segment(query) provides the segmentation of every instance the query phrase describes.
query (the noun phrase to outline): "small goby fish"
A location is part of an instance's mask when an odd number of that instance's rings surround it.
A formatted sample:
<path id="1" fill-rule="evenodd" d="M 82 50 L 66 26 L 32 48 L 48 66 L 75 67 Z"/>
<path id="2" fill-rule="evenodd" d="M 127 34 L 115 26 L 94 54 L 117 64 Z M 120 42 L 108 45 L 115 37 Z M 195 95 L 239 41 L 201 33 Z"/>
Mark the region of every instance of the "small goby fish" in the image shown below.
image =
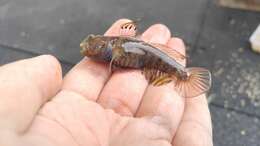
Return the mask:
<path id="1" fill-rule="evenodd" d="M 185 56 L 184 56 L 170 48 L 166 46 L 159 44 L 148 43 L 134 37 L 136 29 L 134 24 L 128 23 L 121 28 L 127 30 L 122 30 L 122 35 L 118 36 L 89 35 L 86 39 L 84 39 L 80 45 L 81 49 L 81 54 L 90 58 L 97 61 L 107 62 L 110 63 L 110 72 L 118 68 L 128 68 L 141 69 L 143 74 L 150 84 L 156 86 L 160 86 L 168 83 L 172 81 L 176 81 L 175 82 L 174 88 L 180 96 L 185 97 L 193 97 L 197 96 L 206 92 L 210 89 L 211 85 L 211 74 L 207 69 L 195 67 L 190 68 L 186 68 L 177 61 L 177 59 L 185 59 Z M 126 31 L 127 32 L 132 35 L 127 35 Z"/>

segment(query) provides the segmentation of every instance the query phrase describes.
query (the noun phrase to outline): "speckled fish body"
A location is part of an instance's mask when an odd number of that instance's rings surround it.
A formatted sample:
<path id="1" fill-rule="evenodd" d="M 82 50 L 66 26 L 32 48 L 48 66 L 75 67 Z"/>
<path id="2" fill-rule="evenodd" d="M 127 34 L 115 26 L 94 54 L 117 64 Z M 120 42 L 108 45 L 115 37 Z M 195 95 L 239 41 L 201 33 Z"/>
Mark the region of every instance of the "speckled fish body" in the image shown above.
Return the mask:
<path id="1" fill-rule="evenodd" d="M 159 70 L 163 72 L 177 75 L 179 77 L 186 77 L 185 71 L 185 67 L 180 64 L 173 58 L 169 56 L 158 48 L 156 48 L 148 43 L 142 41 L 134 38 L 124 37 L 117 37 L 101 36 L 97 39 L 93 38 L 93 42 L 89 44 L 96 46 L 95 49 L 100 47 L 94 45 L 99 45 L 107 48 L 101 50 L 103 51 L 96 56 L 86 55 L 89 54 L 95 54 L 95 52 L 93 53 L 81 51 L 85 55 L 98 60 L 102 61 L 106 61 L 110 62 L 112 58 L 113 52 L 115 57 L 113 64 L 117 67 L 128 68 L 145 69 L 143 68 L 150 69 Z M 95 41 L 102 41 L 107 43 L 101 44 L 95 43 Z"/>
<path id="2" fill-rule="evenodd" d="M 119 36 L 113 36 L 89 35 L 81 44 L 81 53 L 86 56 L 93 59 L 98 61 L 109 62 L 111 70 L 113 70 L 116 68 L 130 68 L 141 69 L 146 78 L 149 82 L 155 86 L 159 86 L 170 82 L 174 80 L 176 83 L 175 89 L 183 96 L 188 97 L 193 97 L 203 93 L 210 89 L 211 81 L 211 76 L 209 71 L 205 69 L 201 68 L 185 68 L 184 66 L 177 62 L 175 58 L 166 53 L 166 52 L 150 43 L 145 42 L 136 38 Z"/>

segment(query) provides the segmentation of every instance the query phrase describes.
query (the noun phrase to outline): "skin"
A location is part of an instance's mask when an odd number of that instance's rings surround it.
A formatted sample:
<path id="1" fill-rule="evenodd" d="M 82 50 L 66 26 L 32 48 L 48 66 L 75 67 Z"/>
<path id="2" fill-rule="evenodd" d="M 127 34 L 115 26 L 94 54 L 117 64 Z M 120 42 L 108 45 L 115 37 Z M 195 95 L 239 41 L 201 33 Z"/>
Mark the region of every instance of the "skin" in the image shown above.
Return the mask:
<path id="1" fill-rule="evenodd" d="M 193 98 L 186 99 L 179 97 L 169 84 L 158 87 L 148 86 L 147 82 L 139 70 L 118 70 L 109 77 L 108 65 L 95 62 L 88 59 L 84 59 L 80 62 L 62 79 L 61 68 L 57 59 L 49 55 L 45 55 L 19 61 L 2 66 L 0 70 L 0 145 L 11 146 L 42 146 L 114 146 L 129 146 L 127 145 L 142 146 L 212 146 L 212 131 L 210 115 L 205 95 Z M 177 38 L 171 37 L 170 32 L 167 27 L 161 24 L 155 24 L 142 34 L 142 39 L 146 41 L 164 44 L 185 54 L 185 50 L 183 41 Z M 120 19 L 104 34 L 109 36 L 116 35 L 121 24 L 130 21 L 126 19 Z"/>

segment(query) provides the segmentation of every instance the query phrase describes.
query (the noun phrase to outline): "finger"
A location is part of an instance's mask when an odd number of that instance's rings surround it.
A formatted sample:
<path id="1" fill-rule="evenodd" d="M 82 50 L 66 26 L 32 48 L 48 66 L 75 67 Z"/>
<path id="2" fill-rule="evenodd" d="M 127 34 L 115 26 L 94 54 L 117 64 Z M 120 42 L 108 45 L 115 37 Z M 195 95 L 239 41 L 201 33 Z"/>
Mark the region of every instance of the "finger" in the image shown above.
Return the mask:
<path id="1" fill-rule="evenodd" d="M 175 38 L 171 38 L 168 42 L 167 45 L 172 47 L 172 49 L 176 50 L 176 51 L 185 56 L 186 56 L 186 52 L 184 48 L 185 48 L 185 45 L 183 41 L 179 38 L 173 37 Z M 186 66 L 186 59 L 185 59 L 180 62 L 178 63 L 180 63 L 185 66 Z"/>
<path id="2" fill-rule="evenodd" d="M 162 86 L 156 87 L 152 86 L 152 85 L 148 86 L 148 87 L 144 95 L 143 100 L 137 113 L 138 118 L 139 117 L 146 116 L 159 116 L 163 118 L 164 118 L 165 124 L 164 123 L 165 128 L 169 131 L 169 135 L 168 140 L 171 141 L 171 140 L 174 135 L 181 120 L 182 114 L 183 116 L 184 104 L 184 98 L 181 97 L 175 92 L 173 87 L 174 87 L 173 82 L 170 83 Z M 183 43 L 179 43 L 176 38 L 171 38 L 167 43 L 168 46 L 173 49 L 178 48 L 180 48 L 183 53 L 185 53 L 185 49 Z"/>
<path id="3" fill-rule="evenodd" d="M 85 58 L 79 63 L 65 76 L 62 89 L 72 91 L 82 95 L 83 96 L 90 100 L 96 101 L 104 85 L 108 79 L 109 77 L 108 67 L 107 64 L 99 63 L 86 58 Z M 126 22 L 131 21 L 126 19 L 121 19 L 117 21 L 108 29 L 108 31 L 104 34 L 107 35 L 118 35 L 120 26 Z"/>
<path id="4" fill-rule="evenodd" d="M 0 106 L 0 127 L 4 129 L 11 129 L 16 131 L 14 132 L 23 132 L 28 127 L 35 115 L 39 109 L 45 102 L 51 98 L 60 90 L 62 79 L 61 67 L 57 59 L 49 55 L 44 55 L 39 57 L 24 60 L 5 65 L 0 68 L 0 95 L 1 99 Z"/>
<path id="5" fill-rule="evenodd" d="M 135 114 L 137 109 L 139 105 L 145 90 L 147 86 L 147 82 L 145 78 L 141 73 L 141 71 L 137 70 L 126 70 L 124 71 L 115 71 L 115 72 L 109 80 L 102 92 L 98 101 L 103 107 L 111 109 L 122 115 L 126 115 L 131 116 Z M 152 26 L 146 31 L 145 31 L 143 35 L 143 39 L 155 39 L 152 37 L 158 38 L 158 43 L 165 43 L 169 40 L 170 36 L 170 32 L 166 26 L 157 24 Z"/>
<path id="6" fill-rule="evenodd" d="M 173 47 L 171 48 L 177 51 L 183 55 L 185 56 L 186 54 L 185 45 L 182 39 L 175 37 L 171 38 L 167 43 L 167 45 Z"/>
<path id="7" fill-rule="evenodd" d="M 149 42 L 163 44 L 167 44 L 167 43 L 171 36 L 170 30 L 164 25 L 162 24 L 156 24 L 154 25 L 149 28 L 143 33 L 141 38 L 146 42 Z M 160 34 L 156 34 L 159 32 L 160 32 Z"/>
<path id="8" fill-rule="evenodd" d="M 199 146 L 213 146 L 212 134 L 212 130 L 211 119 L 209 110 L 207 100 L 205 95 L 200 95 L 202 96 L 191 98 L 186 98 L 185 109 L 182 121 L 174 138 L 172 142 L 173 145 L 176 146 L 198 145 Z"/>

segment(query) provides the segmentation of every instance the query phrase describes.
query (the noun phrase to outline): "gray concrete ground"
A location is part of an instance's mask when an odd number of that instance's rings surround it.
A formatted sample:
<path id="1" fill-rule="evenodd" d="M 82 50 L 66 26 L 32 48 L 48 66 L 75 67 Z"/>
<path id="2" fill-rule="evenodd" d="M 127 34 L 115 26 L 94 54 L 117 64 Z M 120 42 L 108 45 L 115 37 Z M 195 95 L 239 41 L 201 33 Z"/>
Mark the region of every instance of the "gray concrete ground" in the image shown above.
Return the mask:
<path id="1" fill-rule="evenodd" d="M 82 58 L 79 53 L 79 43 L 88 33 L 101 34 L 118 18 L 126 17 L 134 19 L 144 18 L 140 25 L 142 30 L 151 24 L 160 22 L 166 24 L 170 28 L 174 35 L 183 38 L 186 42 L 190 58 L 189 65 L 193 66 L 204 66 L 212 70 L 213 76 L 213 87 L 209 95 L 210 105 L 213 120 L 214 130 L 214 142 L 215 146 L 260 146 L 260 63 L 260 56 L 252 52 L 248 43 L 249 36 L 254 30 L 260 22 L 260 13 L 254 12 L 236 10 L 218 7 L 212 0 L 198 0 L 194 1 L 172 0 L 159 1 L 155 0 L 146 1 L 144 0 L 132 0 L 131 2 L 126 0 L 113 0 L 109 1 L 105 0 L 35 0 L 0 0 L 0 64 L 34 56 L 45 53 L 49 53 L 58 57 L 62 62 L 64 74 L 77 62 Z"/>

